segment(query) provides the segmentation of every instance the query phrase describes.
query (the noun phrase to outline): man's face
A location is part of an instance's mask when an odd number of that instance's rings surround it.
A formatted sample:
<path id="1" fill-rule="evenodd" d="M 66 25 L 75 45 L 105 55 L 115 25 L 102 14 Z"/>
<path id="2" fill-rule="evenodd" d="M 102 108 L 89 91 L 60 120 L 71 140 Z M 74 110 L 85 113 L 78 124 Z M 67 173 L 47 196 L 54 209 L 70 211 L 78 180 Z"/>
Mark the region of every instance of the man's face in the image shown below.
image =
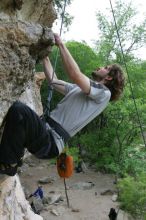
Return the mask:
<path id="1" fill-rule="evenodd" d="M 103 81 L 101 80 L 108 79 L 109 78 L 108 73 L 110 72 L 110 68 L 112 67 L 109 66 L 105 66 L 107 67 L 102 67 L 98 68 L 92 72 L 92 76 L 94 80 L 99 81 Z"/>

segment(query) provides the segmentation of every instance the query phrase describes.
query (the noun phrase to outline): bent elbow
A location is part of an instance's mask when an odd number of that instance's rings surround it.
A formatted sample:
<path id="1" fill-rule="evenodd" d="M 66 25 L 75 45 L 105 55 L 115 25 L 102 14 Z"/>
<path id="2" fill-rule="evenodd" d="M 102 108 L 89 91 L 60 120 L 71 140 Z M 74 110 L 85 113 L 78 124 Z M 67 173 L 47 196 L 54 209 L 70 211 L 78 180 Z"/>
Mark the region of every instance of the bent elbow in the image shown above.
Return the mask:
<path id="1" fill-rule="evenodd" d="M 72 71 L 70 75 L 71 80 L 76 83 L 81 80 L 82 76 L 82 73 L 79 71 Z"/>

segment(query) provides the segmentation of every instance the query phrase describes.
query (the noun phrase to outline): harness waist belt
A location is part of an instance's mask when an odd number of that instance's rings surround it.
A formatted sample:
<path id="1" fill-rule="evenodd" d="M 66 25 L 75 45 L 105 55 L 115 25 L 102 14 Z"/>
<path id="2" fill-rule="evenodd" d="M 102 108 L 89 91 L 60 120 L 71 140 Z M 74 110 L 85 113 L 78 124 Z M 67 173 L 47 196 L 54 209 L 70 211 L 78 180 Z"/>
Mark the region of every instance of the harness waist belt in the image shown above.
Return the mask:
<path id="1" fill-rule="evenodd" d="M 66 143 L 70 137 L 70 136 L 66 130 L 65 131 L 63 127 L 62 129 L 62 126 L 50 117 L 48 117 L 47 120 L 48 124 L 63 138 Z"/>

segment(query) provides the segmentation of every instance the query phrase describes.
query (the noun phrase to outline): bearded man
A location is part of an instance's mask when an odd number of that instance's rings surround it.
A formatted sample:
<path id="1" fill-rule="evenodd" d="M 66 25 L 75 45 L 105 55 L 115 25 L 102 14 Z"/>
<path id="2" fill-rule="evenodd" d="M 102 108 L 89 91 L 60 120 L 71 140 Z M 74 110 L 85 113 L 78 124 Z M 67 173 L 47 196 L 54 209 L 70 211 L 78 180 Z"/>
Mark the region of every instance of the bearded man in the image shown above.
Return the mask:
<path id="1" fill-rule="evenodd" d="M 109 102 L 118 100 L 122 93 L 124 86 L 124 75 L 120 66 L 116 64 L 98 68 L 92 72 L 92 79 L 89 78 L 81 72 L 79 67 L 62 41 L 59 35 L 55 34 L 54 33 L 55 43 L 59 49 L 66 73 L 73 82 L 74 83 L 70 83 L 60 80 L 54 72 L 50 61 L 48 57 L 44 58 L 43 61 L 44 72 L 47 79 L 51 85 L 56 90 L 64 95 L 64 97 L 54 110 L 49 113 L 51 114 L 47 117 L 47 121 L 43 121 L 35 112 L 26 105 L 17 101 L 10 107 L 4 121 L 3 127 L 4 127 L 3 133 L 0 145 L 0 173 L 12 176 L 16 174 L 18 166 L 21 166 L 21 160 L 24 154 L 24 149 L 27 148 L 27 150 L 39 158 L 46 159 L 57 157 L 63 150 L 65 143 L 78 132 L 102 112 L 107 106 Z"/>

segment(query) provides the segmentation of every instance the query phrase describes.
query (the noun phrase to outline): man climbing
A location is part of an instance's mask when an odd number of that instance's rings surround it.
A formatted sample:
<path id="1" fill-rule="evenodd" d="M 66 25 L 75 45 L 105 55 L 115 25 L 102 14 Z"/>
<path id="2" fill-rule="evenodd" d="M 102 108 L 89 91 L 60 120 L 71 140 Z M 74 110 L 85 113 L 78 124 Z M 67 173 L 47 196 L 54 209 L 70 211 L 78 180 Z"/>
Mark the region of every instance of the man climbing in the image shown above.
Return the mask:
<path id="1" fill-rule="evenodd" d="M 65 82 L 58 79 L 55 73 L 53 73 L 53 69 L 49 59 L 47 57 L 43 59 L 44 72 L 48 81 L 56 90 L 64 95 L 64 97 L 54 110 L 50 112 L 50 115 L 47 119 L 47 123 L 40 119 L 40 118 L 36 113 L 23 103 L 17 101 L 10 107 L 3 123 L 4 129 L 0 145 L 0 173 L 12 176 L 16 174 L 18 166 L 21 166 L 21 158 L 23 157 L 25 148 L 34 155 L 39 158 L 48 159 L 58 156 L 62 151 L 66 142 L 104 110 L 110 101 L 115 101 L 119 99 L 124 87 L 124 77 L 122 69 L 117 65 L 115 64 L 104 67 L 98 68 L 92 72 L 92 79 L 89 78 L 81 72 L 77 64 L 66 47 L 59 36 L 60 35 L 54 34 L 56 45 L 59 49 L 64 66 L 67 74 L 74 84 Z"/>

